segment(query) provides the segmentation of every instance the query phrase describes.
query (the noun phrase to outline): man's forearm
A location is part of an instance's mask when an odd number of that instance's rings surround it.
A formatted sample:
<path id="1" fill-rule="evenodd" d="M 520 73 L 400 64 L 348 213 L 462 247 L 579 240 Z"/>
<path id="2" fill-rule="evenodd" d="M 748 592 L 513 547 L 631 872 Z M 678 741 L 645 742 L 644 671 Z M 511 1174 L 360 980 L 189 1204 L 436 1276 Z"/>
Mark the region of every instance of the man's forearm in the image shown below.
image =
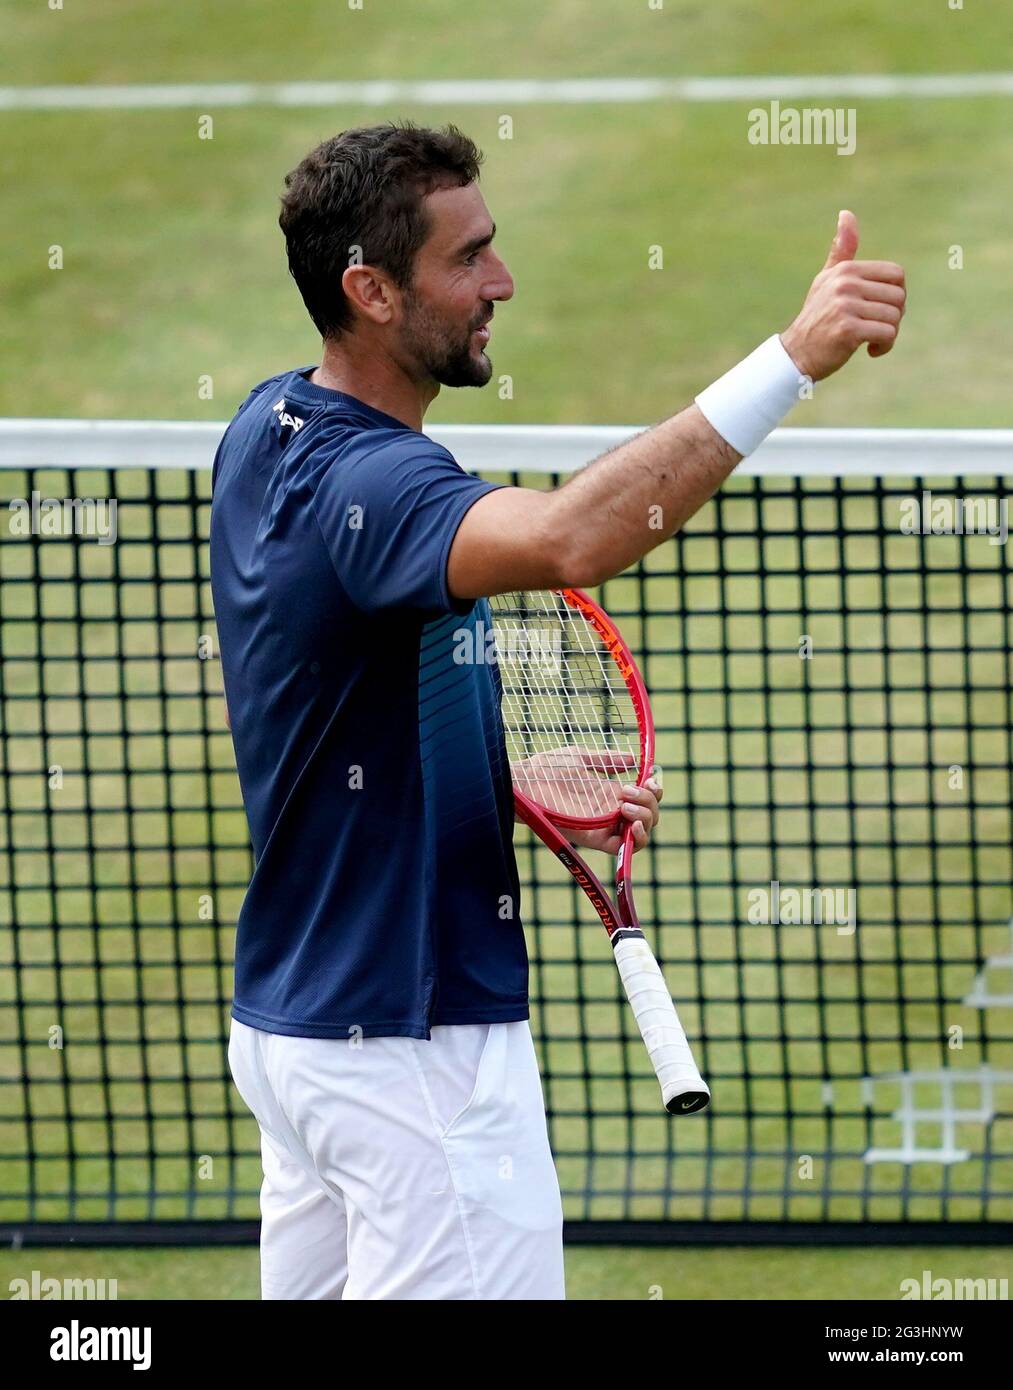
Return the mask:
<path id="1" fill-rule="evenodd" d="M 618 574 L 674 533 L 715 493 L 743 456 L 751 453 L 799 399 L 801 382 L 820 382 L 838 370 L 860 346 L 867 345 L 870 356 L 881 357 L 893 349 L 907 298 L 902 267 L 890 261 L 857 261 L 858 229 L 853 213 L 842 211 L 826 263 L 814 280 L 800 312 L 784 331 L 767 339 L 759 348 L 699 395 L 695 404 L 598 459 L 553 494 L 507 487 L 478 500 L 460 524 L 448 560 L 448 587 L 457 598 L 472 598 L 520 588 L 586 587 Z"/>
<path id="2" fill-rule="evenodd" d="M 696 404 L 642 433 L 587 466 L 552 496 L 552 530 L 576 542 L 573 562 L 578 568 L 571 582 L 591 586 L 627 568 L 675 532 L 717 491 L 742 457 L 708 422 Z"/>
<path id="3" fill-rule="evenodd" d="M 552 524 L 567 550 L 566 564 L 581 573 L 574 583 L 595 583 L 622 571 L 680 528 L 718 489 L 743 456 L 751 452 L 797 401 L 801 383 L 822 380 L 840 368 L 863 342 L 872 356 L 882 356 L 893 347 L 905 306 L 904 272 L 895 262 L 855 261 L 858 239 L 857 219 L 842 211 L 827 262 L 813 282 L 800 314 L 782 334 L 770 338 L 731 372 L 701 394 L 694 405 L 594 462 L 555 494 Z"/>

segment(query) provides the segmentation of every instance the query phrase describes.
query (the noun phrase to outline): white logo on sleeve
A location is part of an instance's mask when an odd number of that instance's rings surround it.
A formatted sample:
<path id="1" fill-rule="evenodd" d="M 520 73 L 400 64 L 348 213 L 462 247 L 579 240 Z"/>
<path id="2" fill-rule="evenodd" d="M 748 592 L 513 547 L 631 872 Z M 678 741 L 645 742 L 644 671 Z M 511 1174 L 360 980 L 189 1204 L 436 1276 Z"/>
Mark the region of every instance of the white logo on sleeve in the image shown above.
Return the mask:
<path id="1" fill-rule="evenodd" d="M 272 406 L 272 410 L 279 415 L 279 422 L 282 427 L 290 427 L 297 433 L 303 426 L 305 422 L 302 418 L 294 416 L 285 409 L 286 401 L 282 398 Z"/>

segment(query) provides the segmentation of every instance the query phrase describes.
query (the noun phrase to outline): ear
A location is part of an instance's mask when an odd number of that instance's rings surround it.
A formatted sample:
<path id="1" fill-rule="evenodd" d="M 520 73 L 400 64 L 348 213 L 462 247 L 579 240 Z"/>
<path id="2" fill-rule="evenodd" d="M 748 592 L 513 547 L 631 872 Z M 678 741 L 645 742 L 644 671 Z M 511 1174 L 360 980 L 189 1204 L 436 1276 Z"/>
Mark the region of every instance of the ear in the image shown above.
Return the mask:
<path id="1" fill-rule="evenodd" d="M 355 264 L 346 268 L 342 275 L 342 288 L 353 310 L 359 315 L 377 324 L 388 324 L 394 315 L 394 287 L 388 278 L 372 266 Z"/>

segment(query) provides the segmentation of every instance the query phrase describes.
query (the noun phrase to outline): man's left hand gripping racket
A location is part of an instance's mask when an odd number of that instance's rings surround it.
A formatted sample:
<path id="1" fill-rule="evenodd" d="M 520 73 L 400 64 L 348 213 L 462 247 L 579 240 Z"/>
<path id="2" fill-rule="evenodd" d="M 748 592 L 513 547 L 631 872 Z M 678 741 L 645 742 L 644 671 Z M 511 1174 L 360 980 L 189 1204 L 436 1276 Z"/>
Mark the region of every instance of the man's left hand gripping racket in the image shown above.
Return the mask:
<path id="1" fill-rule="evenodd" d="M 583 591 L 512 592 L 490 598 L 502 692 L 502 713 L 513 780 L 516 813 L 560 859 L 590 900 L 608 932 L 622 981 L 656 1073 L 668 1112 L 689 1114 L 706 1109 L 711 1095 L 699 1072 L 663 976 L 635 914 L 632 889 L 633 827 L 618 816 L 615 774 L 642 787 L 651 774 L 654 755 L 654 727 L 645 686 L 628 648 L 604 611 Z M 567 840 L 565 832 L 624 828 L 616 865 L 614 905 L 605 887 Z"/>

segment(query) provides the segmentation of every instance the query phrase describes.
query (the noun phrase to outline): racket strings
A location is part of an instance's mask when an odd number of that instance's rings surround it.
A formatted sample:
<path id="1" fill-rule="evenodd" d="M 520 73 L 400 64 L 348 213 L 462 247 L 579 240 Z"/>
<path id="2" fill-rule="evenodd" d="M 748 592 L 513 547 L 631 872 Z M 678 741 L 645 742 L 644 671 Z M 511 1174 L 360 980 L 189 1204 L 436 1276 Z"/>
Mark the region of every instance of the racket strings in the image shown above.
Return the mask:
<path id="1" fill-rule="evenodd" d="M 547 810 L 582 818 L 613 815 L 617 804 L 616 785 L 637 779 L 642 741 L 636 708 L 619 667 L 593 625 L 558 593 L 523 591 L 490 598 L 502 695 L 502 716 L 511 767 L 516 787 Z"/>

